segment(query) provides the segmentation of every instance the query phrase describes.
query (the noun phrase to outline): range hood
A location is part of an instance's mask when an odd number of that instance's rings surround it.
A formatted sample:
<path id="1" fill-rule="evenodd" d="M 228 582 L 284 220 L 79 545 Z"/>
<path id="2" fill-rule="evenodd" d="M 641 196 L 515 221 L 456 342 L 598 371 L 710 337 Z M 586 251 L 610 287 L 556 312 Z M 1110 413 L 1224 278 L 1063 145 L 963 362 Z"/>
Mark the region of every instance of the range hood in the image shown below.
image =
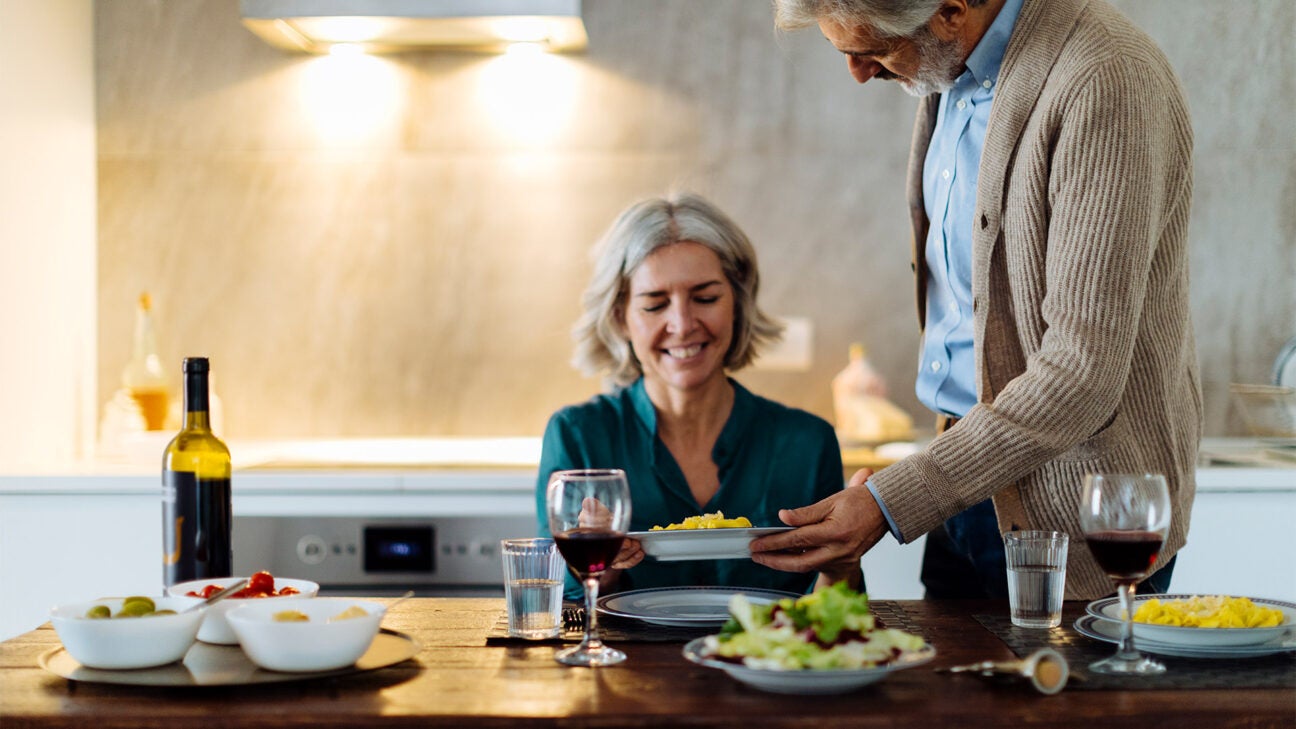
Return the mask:
<path id="1" fill-rule="evenodd" d="M 241 0 L 241 15 L 244 25 L 272 45 L 297 52 L 326 53 L 336 45 L 358 46 L 369 52 L 448 50 L 499 52 L 516 43 L 533 43 L 552 51 L 577 51 L 586 48 L 587 39 L 580 11 L 580 0 Z"/>

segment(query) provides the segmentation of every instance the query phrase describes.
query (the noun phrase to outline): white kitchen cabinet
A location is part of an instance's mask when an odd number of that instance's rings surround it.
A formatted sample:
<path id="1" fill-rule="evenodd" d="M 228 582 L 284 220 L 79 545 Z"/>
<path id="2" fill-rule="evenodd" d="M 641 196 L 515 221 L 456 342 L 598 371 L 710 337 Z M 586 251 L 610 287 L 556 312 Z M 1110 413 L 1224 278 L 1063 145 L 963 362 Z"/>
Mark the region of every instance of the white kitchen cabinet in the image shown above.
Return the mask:
<path id="1" fill-rule="evenodd" d="M 1225 467 L 1198 469 L 1197 486 L 1187 546 L 1179 554 L 1170 586 L 1173 593 L 1249 595 L 1296 602 L 1296 468 L 1247 468 Z M 919 576 L 924 540 L 900 546 L 887 536 L 863 558 L 863 564 L 870 595 L 878 599 L 920 599 L 924 593 Z"/>
<path id="2" fill-rule="evenodd" d="M 162 594 L 161 486 L 157 475 L 80 475 L 0 477 L 0 584 L 5 586 L 0 597 L 0 640 L 20 634 L 46 621 L 51 605 L 111 595 Z M 415 518 L 472 515 L 529 515 L 534 513 L 534 473 L 523 469 L 497 471 L 477 470 L 426 471 L 234 473 L 234 516 L 387 516 Z"/>
<path id="3" fill-rule="evenodd" d="M 137 490 L 113 493 L 86 493 L 0 494 L 0 582 L 3 586 L 3 598 L 0 602 L 0 639 L 6 639 L 44 623 L 52 605 L 112 595 L 161 595 L 162 575 L 161 501 L 159 487 L 149 494 Z"/>
<path id="4" fill-rule="evenodd" d="M 1215 468 L 1198 470 L 1198 490 L 1192 513 L 1188 544 L 1180 553 L 1170 585 L 1173 593 L 1250 595 L 1296 602 L 1296 469 L 1257 469 Z"/>
<path id="5" fill-rule="evenodd" d="M 20 634 L 44 622 L 52 604 L 108 594 L 160 594 L 162 577 L 160 484 L 156 475 L 0 476 L 0 640 Z M 1209 468 L 1198 470 L 1198 493 L 1187 547 L 1177 563 L 1172 589 L 1177 592 L 1242 594 L 1296 601 L 1296 468 Z M 532 514 L 534 475 L 525 468 L 494 472 L 480 469 L 414 470 L 402 471 L 235 472 L 234 512 L 237 516 L 356 515 L 425 517 L 488 514 Z M 918 576 L 923 543 L 899 545 L 887 536 L 863 560 L 871 595 L 878 599 L 917 599 L 923 595 Z"/>

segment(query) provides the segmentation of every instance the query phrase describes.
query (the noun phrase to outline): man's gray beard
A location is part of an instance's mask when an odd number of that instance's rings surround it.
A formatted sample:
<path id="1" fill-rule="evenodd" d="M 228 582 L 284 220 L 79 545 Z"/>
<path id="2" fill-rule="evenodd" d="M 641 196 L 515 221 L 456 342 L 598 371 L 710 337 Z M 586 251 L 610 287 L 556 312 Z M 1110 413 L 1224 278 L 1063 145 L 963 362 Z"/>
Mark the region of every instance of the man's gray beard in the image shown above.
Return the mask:
<path id="1" fill-rule="evenodd" d="M 925 26 L 909 39 L 914 43 L 920 59 L 919 67 L 912 80 L 899 79 L 899 83 L 906 93 L 916 97 L 922 97 L 935 93 L 942 93 L 952 88 L 963 68 L 962 51 L 957 40 L 943 41 L 936 37 L 929 27 Z"/>

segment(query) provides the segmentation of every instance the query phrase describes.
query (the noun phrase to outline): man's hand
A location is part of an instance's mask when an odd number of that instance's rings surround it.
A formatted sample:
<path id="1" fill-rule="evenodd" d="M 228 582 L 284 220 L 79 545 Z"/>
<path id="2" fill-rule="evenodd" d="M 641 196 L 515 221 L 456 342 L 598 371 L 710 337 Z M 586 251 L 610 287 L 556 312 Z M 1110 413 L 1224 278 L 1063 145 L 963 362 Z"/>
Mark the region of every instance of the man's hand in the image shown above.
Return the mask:
<path id="1" fill-rule="evenodd" d="M 863 468 L 851 478 L 848 488 L 819 502 L 799 509 L 779 511 L 779 517 L 784 523 L 797 528 L 793 531 L 761 537 L 750 544 L 754 562 L 776 569 L 791 572 L 823 571 L 830 576 L 858 564 L 859 558 L 888 532 L 885 518 L 869 490 L 863 485 L 873 471 Z"/>

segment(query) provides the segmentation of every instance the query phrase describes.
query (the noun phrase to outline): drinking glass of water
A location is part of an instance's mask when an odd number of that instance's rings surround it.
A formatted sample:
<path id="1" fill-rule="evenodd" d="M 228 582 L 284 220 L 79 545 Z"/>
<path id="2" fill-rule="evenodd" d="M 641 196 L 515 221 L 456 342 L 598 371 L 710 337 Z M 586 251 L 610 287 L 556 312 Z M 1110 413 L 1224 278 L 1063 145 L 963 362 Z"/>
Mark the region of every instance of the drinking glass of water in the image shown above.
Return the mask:
<path id="1" fill-rule="evenodd" d="M 1018 627 L 1046 629 L 1061 625 L 1067 554 L 1069 541 L 1067 533 L 1051 531 L 1014 531 L 1004 534 L 1011 622 Z"/>
<path id="2" fill-rule="evenodd" d="M 507 539 L 501 541 L 509 635 L 526 639 L 543 639 L 556 637 L 560 634 L 564 571 L 564 563 L 553 539 L 539 538 Z"/>

